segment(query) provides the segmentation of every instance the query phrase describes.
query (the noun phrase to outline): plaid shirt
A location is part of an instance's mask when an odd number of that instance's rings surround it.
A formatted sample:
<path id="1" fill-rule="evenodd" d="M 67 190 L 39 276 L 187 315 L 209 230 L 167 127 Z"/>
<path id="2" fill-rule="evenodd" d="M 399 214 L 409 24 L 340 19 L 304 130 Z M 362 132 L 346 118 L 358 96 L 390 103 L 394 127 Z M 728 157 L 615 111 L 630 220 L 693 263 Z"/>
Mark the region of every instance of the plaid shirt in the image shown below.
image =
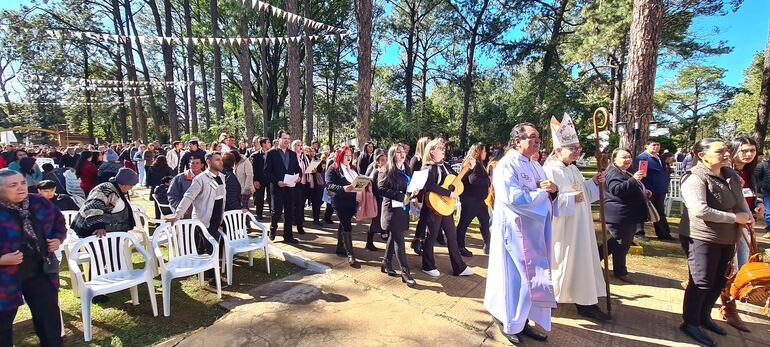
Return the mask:
<path id="1" fill-rule="evenodd" d="M 29 216 L 34 219 L 33 226 L 42 228 L 46 239 L 56 238 L 64 241 L 67 231 L 64 218 L 58 208 L 38 194 L 29 194 L 29 209 L 34 212 Z M 0 254 L 11 253 L 21 249 L 24 239 L 23 223 L 19 223 L 19 217 L 17 212 L 0 207 Z M 0 266 L 0 311 L 6 311 L 15 309 L 23 303 L 20 283 L 17 277 L 18 265 Z M 57 289 L 59 285 L 59 274 L 49 274 L 51 282 Z"/>

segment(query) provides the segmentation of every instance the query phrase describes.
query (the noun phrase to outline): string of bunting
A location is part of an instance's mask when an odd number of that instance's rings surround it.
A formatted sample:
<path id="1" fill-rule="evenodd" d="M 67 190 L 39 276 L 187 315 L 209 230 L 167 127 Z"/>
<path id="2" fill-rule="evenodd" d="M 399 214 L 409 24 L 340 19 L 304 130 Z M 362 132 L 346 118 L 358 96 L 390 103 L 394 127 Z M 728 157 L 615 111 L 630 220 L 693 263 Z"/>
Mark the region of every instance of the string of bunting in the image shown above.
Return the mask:
<path id="1" fill-rule="evenodd" d="M 25 78 L 31 80 L 37 81 L 44 80 L 47 82 L 81 84 L 89 83 L 90 84 L 100 84 L 114 86 L 124 85 L 133 86 L 151 85 L 162 86 L 188 86 L 197 82 L 193 81 L 138 81 L 122 80 L 100 79 L 89 79 L 74 77 L 53 77 L 33 75 L 26 75 Z"/>
<path id="2" fill-rule="evenodd" d="M 310 19 L 284 10 L 262 1 L 256 0 L 240 0 L 238 1 L 244 5 L 251 3 L 251 7 L 268 13 L 291 22 L 299 24 L 319 30 L 325 30 L 337 34 L 344 34 L 349 32 L 347 30 L 335 27 L 330 25 L 315 21 Z"/>
<path id="3" fill-rule="evenodd" d="M 253 37 L 239 38 L 231 37 L 227 38 L 217 37 L 202 37 L 198 38 L 175 36 L 168 37 L 136 35 L 122 35 L 92 32 L 88 32 L 63 29 L 46 29 L 44 31 L 47 36 L 52 39 L 62 40 L 79 39 L 87 38 L 108 43 L 122 43 L 135 41 L 142 43 L 162 43 L 193 44 L 223 45 L 238 46 L 252 44 L 269 44 L 293 42 L 298 43 L 302 41 L 305 37 L 313 41 L 323 40 L 329 38 L 340 38 L 352 34 L 348 31 L 336 32 L 333 34 L 302 36 L 270 37 Z M 0 24 L 0 32 L 9 32 L 12 30 L 31 33 L 35 36 L 39 35 L 40 30 L 34 29 L 14 27 L 4 24 Z"/>
<path id="4" fill-rule="evenodd" d="M 122 104 L 129 105 L 128 102 L 115 101 L 103 102 L 88 102 L 90 103 L 82 102 L 78 103 L 62 102 L 12 102 L 8 103 L 1 100 L 0 104 L 26 105 L 48 105 L 71 106 L 96 105 L 118 105 Z"/>

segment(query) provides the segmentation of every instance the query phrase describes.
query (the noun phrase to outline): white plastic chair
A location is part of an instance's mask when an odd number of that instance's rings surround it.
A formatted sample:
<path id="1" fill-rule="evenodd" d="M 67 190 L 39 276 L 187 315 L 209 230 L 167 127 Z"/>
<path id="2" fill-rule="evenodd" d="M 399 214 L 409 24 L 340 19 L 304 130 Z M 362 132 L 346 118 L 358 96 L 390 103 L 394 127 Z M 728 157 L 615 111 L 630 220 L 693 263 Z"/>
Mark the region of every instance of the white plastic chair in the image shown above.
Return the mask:
<path id="1" fill-rule="evenodd" d="M 130 288 L 132 302 L 135 306 L 139 304 L 137 286 L 143 283 L 147 284 L 149 294 L 154 316 L 158 315 L 152 274 L 149 268 L 152 259 L 136 238 L 126 232 L 111 232 L 100 238 L 92 236 L 80 240 L 73 245 L 72 249 L 84 250 L 89 256 L 91 272 L 90 280 L 86 282 L 82 272 L 81 272 L 75 259 L 68 257 L 68 263 L 70 270 L 74 275 L 73 281 L 78 282 L 82 313 L 85 341 L 90 341 L 92 337 L 91 328 L 91 301 L 94 296 L 117 292 Z M 131 253 L 128 248 L 130 243 L 145 257 L 145 269 L 134 269 L 131 260 Z"/>
<path id="2" fill-rule="evenodd" d="M 170 316 L 170 299 L 171 281 L 175 278 L 185 277 L 198 274 L 200 285 L 203 285 L 203 273 L 210 268 L 214 270 L 218 298 L 221 298 L 221 287 L 218 257 L 219 251 L 219 244 L 209 233 L 204 225 L 198 220 L 191 219 L 178 221 L 173 225 L 166 223 L 160 225 L 155 231 L 152 238 L 153 250 L 158 262 L 162 285 L 163 307 L 164 316 Z M 201 232 L 206 239 L 213 247 L 212 254 L 197 254 L 196 232 Z M 160 242 L 162 237 L 166 237 L 168 244 L 168 259 L 166 262 L 160 249 Z"/>
<path id="3" fill-rule="evenodd" d="M 680 203 L 680 209 L 684 200 L 681 194 L 681 182 L 679 178 L 672 178 L 670 181 L 669 190 L 665 198 L 665 211 L 666 215 L 669 215 L 671 211 L 672 205 L 675 201 Z"/>
<path id="4" fill-rule="evenodd" d="M 257 220 L 253 214 L 244 212 L 240 210 L 226 211 L 223 216 L 224 226 L 224 230 L 220 229 L 219 232 L 222 236 L 223 243 L 225 248 L 222 263 L 222 267 L 226 268 L 227 284 L 232 285 L 232 271 L 235 254 L 240 253 L 248 252 L 249 266 L 253 266 L 253 251 L 262 248 L 264 252 L 266 260 L 267 273 L 270 273 L 270 267 L 268 245 L 269 241 L 268 234 L 268 228 Z M 249 222 L 261 230 L 262 234 L 260 238 L 248 237 L 248 230 Z"/>

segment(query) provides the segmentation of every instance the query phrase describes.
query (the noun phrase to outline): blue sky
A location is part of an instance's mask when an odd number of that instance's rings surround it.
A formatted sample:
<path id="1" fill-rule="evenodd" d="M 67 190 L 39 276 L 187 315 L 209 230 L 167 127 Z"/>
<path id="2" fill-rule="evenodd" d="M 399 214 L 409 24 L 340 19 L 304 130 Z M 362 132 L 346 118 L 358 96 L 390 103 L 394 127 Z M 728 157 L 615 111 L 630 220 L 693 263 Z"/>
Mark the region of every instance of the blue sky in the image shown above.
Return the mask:
<path id="1" fill-rule="evenodd" d="M 731 53 L 706 59 L 703 63 L 718 66 L 726 69 L 725 83 L 735 86 L 740 84 L 743 78 L 743 72 L 750 63 L 754 54 L 758 51 L 763 50 L 767 42 L 768 34 L 768 22 L 770 22 L 770 0 L 744 0 L 743 4 L 739 10 L 726 16 L 716 17 L 698 18 L 693 26 L 695 30 L 706 35 L 711 41 L 723 40 L 734 49 Z M 401 51 L 397 45 L 388 40 L 384 40 L 378 44 L 382 45 L 383 55 L 379 61 L 384 64 L 397 64 L 400 60 Z M 15 0 L 1 0 L 0 9 L 7 9 L 18 10 L 20 3 L 29 3 L 29 1 Z M 478 56 L 479 61 L 482 66 L 491 66 L 496 64 L 495 57 Z M 658 69 L 658 80 L 673 76 L 675 71 Z M 514 38 L 521 33 L 513 31 L 510 35 Z M 714 28 L 718 28 L 718 33 L 712 34 Z"/>

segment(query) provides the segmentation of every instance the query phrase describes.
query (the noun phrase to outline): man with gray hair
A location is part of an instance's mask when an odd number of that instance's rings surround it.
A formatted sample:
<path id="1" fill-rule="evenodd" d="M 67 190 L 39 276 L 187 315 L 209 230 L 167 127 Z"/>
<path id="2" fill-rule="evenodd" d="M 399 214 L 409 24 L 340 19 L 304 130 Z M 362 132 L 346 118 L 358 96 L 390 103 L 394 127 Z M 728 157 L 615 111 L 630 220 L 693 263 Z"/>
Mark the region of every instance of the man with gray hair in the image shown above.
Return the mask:
<path id="1" fill-rule="evenodd" d="M 508 151 L 497 165 L 492 179 L 495 193 L 487 281 L 484 302 L 485 308 L 490 312 L 502 333 L 514 344 L 519 343 L 522 335 L 541 341 L 545 340 L 547 336 L 533 329 L 527 322 L 531 320 L 550 332 L 551 309 L 557 306 L 551 276 L 551 218 L 553 214 L 553 203 L 558 193 L 558 186 L 548 179 L 540 164 L 529 159 L 540 149 L 540 136 L 534 125 L 522 122 L 513 128 Z"/>

